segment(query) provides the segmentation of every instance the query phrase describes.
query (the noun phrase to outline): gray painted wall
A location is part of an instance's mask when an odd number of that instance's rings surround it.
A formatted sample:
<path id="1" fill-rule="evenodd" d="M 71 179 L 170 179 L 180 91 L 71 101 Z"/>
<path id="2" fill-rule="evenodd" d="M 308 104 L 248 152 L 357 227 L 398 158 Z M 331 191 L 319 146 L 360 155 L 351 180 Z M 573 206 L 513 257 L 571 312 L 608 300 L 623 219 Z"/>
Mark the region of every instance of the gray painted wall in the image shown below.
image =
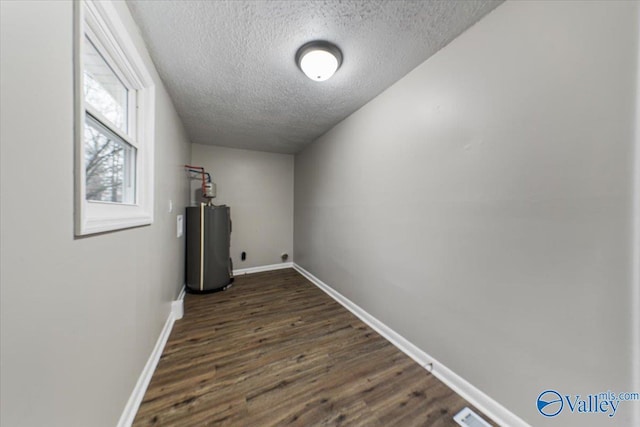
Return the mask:
<path id="1" fill-rule="evenodd" d="M 153 70 L 156 82 L 155 219 L 153 225 L 74 240 L 73 201 L 73 141 L 72 2 L 3 2 L 1 6 L 1 240 L 1 266 L 0 425 L 5 426 L 115 426 L 170 312 L 170 301 L 175 299 L 183 282 L 183 239 L 176 239 L 176 211 L 168 213 L 168 200 L 181 207 L 188 203 L 188 184 L 181 166 L 190 159 L 190 144 L 168 96 Z M 151 70 L 153 66 L 124 3 L 117 3 L 118 8 Z"/>
<path id="2" fill-rule="evenodd" d="M 293 200 L 294 156 L 287 154 L 278 154 L 197 144 L 192 144 L 192 164 L 205 167 L 217 185 L 217 197 L 212 201 L 216 204 L 225 204 L 230 206 L 233 229 L 231 236 L 231 253 L 235 270 L 239 269 L 281 263 L 281 253 L 289 253 L 289 261 L 293 261 Z M 247 252 L 247 259 L 243 262 L 240 257 L 242 251 Z M 194 182 L 194 188 L 199 186 Z"/>
<path id="3" fill-rule="evenodd" d="M 639 6 L 638 2 L 506 2 L 404 78 L 295 157 L 295 261 L 533 425 L 600 425 L 609 421 L 601 416 L 564 414 L 548 421 L 536 412 L 535 402 L 539 393 L 547 388 L 578 394 L 633 390 L 632 375 L 635 294 L 632 272 L 633 191 L 640 191 L 633 175 L 634 141 L 638 117 L 636 100 Z M 615 425 L 630 425 L 634 402 L 620 406 Z"/>

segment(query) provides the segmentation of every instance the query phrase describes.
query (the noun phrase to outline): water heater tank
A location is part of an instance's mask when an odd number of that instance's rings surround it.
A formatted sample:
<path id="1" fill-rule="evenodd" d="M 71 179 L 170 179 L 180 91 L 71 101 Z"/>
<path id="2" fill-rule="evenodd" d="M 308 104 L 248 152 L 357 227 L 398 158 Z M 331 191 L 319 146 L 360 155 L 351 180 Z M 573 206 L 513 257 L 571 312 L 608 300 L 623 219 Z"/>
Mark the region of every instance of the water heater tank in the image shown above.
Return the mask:
<path id="1" fill-rule="evenodd" d="M 228 206 L 216 206 L 202 204 L 198 207 L 187 207 L 186 212 L 186 277 L 185 281 L 187 291 L 194 293 L 202 293 L 213 292 L 226 289 L 233 282 L 232 267 L 230 257 L 230 235 L 231 231 L 230 210 Z"/>

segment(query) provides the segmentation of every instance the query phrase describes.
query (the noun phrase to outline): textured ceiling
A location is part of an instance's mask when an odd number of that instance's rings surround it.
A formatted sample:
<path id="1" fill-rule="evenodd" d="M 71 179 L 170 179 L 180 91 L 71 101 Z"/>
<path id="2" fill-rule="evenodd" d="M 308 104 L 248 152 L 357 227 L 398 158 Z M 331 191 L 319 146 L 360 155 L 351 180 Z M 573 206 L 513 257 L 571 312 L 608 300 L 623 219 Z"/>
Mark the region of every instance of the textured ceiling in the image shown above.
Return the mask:
<path id="1" fill-rule="evenodd" d="M 372 0 L 348 1 L 165 1 L 135 0 L 127 3 L 140 28 L 158 70 L 170 94 L 192 142 L 283 153 L 295 153 L 324 133 L 428 58 L 498 5 L 500 1 L 483 0 L 475 1 L 378 1 Z M 309 79 L 295 66 L 295 53 L 302 44 L 315 39 L 329 40 L 341 48 L 344 57 L 342 66 L 330 80 L 318 83 Z"/>

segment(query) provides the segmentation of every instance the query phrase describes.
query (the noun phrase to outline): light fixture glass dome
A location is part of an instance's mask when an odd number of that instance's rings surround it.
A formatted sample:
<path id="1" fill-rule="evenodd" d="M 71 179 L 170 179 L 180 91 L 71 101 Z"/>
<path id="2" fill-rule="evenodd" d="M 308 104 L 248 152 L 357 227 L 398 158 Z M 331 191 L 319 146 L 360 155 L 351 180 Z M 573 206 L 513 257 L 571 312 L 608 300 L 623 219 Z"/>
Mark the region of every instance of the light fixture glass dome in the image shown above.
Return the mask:
<path id="1" fill-rule="evenodd" d="M 330 78 L 337 70 L 340 66 L 342 61 L 342 55 L 338 47 L 330 43 L 322 41 L 314 41 L 304 45 L 298 50 L 297 57 L 297 63 L 301 70 L 311 79 L 315 81 L 324 81 Z"/>

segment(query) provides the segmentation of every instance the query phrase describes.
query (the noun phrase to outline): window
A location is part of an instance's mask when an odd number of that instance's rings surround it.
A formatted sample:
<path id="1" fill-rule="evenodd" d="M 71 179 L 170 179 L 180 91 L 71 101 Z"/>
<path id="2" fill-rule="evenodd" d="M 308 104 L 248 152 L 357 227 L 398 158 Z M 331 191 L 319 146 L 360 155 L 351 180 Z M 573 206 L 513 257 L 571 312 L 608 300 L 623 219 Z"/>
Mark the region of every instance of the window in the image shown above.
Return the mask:
<path id="1" fill-rule="evenodd" d="M 150 224 L 153 220 L 153 164 L 154 108 L 155 94 L 153 81 L 125 28 L 113 3 L 106 1 L 83 0 L 75 3 L 76 12 L 75 62 L 76 118 L 76 141 L 75 172 L 76 182 L 75 201 L 76 235 L 84 235 Z"/>

